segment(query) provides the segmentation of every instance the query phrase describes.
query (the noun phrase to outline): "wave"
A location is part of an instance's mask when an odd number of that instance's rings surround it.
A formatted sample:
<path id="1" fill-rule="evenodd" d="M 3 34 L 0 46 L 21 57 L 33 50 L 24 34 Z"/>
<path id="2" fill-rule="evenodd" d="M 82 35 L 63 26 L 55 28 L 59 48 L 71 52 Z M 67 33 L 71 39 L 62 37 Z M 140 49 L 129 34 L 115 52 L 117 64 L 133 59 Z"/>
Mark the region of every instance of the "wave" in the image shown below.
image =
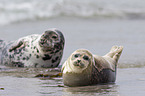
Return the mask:
<path id="1" fill-rule="evenodd" d="M 119 1 L 113 0 L 105 1 L 107 0 L 42 0 L 0 0 L 0 24 L 2 25 L 11 23 L 16 22 L 28 20 L 32 20 L 47 19 L 62 16 L 69 16 L 87 18 L 116 18 L 135 19 L 145 19 L 145 7 L 144 5 L 145 1 L 137 0 L 123 0 Z M 138 3 L 136 3 L 140 1 L 142 2 Z"/>

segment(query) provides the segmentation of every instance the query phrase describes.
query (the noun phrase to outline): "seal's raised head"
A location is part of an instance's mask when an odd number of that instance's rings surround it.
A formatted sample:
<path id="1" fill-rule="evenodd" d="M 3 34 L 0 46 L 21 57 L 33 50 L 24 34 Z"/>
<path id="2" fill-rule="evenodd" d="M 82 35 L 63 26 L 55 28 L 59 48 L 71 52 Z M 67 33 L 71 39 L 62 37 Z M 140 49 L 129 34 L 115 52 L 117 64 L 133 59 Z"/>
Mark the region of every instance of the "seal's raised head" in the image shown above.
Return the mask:
<path id="1" fill-rule="evenodd" d="M 51 51 L 55 52 L 59 51 L 57 50 L 63 49 L 64 45 L 64 37 L 61 31 L 58 30 L 54 28 L 52 29 L 48 29 L 50 30 L 45 31 L 45 34 L 44 32 L 40 38 L 39 43 L 39 44 L 41 48 L 42 51 L 47 52 L 53 52 Z"/>
<path id="2" fill-rule="evenodd" d="M 63 66 L 64 67 L 63 71 L 64 73 L 67 72 L 81 73 L 82 71 L 87 69 L 92 63 L 94 60 L 93 59 L 93 55 L 87 50 L 83 49 L 79 49 L 75 51 L 74 51 L 68 59 Z"/>

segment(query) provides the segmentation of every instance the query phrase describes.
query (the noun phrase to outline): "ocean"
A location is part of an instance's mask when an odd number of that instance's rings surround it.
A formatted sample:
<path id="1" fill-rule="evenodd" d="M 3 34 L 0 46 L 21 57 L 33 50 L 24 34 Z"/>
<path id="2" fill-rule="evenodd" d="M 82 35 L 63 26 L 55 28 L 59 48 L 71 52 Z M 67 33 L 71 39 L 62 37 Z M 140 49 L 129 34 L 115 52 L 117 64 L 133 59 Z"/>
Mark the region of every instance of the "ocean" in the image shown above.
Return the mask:
<path id="1" fill-rule="evenodd" d="M 141 0 L 123 0 L 119 1 L 113 0 L 0 0 L 0 38 L 9 41 L 16 40 L 24 36 L 32 34 L 42 34 L 46 30 L 50 28 L 57 28 L 63 32 L 65 39 L 65 47 L 63 57 L 61 61 L 60 65 L 62 65 L 72 52 L 80 48 L 88 49 L 94 54 L 103 56 L 110 50 L 113 45 L 124 46 L 124 49 L 118 63 L 117 75 L 117 79 L 115 84 L 96 85 L 92 86 L 78 87 L 61 87 L 57 85 L 63 85 L 61 77 L 57 78 L 46 79 L 34 78 L 37 72 L 33 70 L 26 71 L 29 69 L 23 69 L 26 70 L 22 72 L 18 71 L 17 68 L 12 68 L 0 66 L 0 95 L 5 96 L 19 96 L 17 95 L 26 96 L 76 96 L 74 95 L 83 96 L 130 96 L 144 96 L 145 92 L 145 76 L 144 78 L 145 72 L 145 48 L 145 26 L 145 1 Z M 41 74 L 44 71 L 38 69 L 39 70 Z M 47 71 L 43 73 L 47 74 Z"/>
<path id="2" fill-rule="evenodd" d="M 30 21 L 43 20 L 50 19 L 55 17 L 66 16 L 71 17 L 90 18 L 107 18 L 134 19 L 144 19 L 145 17 L 145 13 L 144 11 L 145 7 L 144 5 L 145 1 L 139 0 L 123 0 L 119 1 L 113 0 L 71 0 L 27 0 L 10 0 L 12 1 L 6 0 L 0 0 L 0 23 L 1 25 L 10 24 L 16 22 Z"/>

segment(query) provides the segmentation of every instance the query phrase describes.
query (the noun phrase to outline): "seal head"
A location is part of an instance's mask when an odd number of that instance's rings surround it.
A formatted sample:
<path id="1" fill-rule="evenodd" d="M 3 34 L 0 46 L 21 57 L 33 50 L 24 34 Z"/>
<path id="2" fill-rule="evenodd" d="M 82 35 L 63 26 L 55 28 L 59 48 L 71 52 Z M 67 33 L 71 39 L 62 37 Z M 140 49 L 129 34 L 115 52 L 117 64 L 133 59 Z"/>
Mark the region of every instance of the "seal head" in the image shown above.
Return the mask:
<path id="1" fill-rule="evenodd" d="M 44 32 L 46 33 L 42 34 L 41 38 L 40 36 L 39 44 L 40 46 L 42 51 L 46 53 L 49 52 L 47 53 L 52 52 L 56 52 L 60 50 L 61 49 L 63 49 L 65 41 L 64 43 L 64 37 L 62 33 L 58 30 L 54 28 L 55 29 L 51 29 Z"/>
<path id="2" fill-rule="evenodd" d="M 81 73 L 85 70 L 88 70 L 86 69 L 90 67 L 89 66 L 93 63 L 93 57 L 91 53 L 87 50 L 83 49 L 79 49 L 75 51 L 74 51 L 68 59 L 64 64 L 62 68 L 64 74 L 65 73 L 69 72 L 76 73 Z"/>

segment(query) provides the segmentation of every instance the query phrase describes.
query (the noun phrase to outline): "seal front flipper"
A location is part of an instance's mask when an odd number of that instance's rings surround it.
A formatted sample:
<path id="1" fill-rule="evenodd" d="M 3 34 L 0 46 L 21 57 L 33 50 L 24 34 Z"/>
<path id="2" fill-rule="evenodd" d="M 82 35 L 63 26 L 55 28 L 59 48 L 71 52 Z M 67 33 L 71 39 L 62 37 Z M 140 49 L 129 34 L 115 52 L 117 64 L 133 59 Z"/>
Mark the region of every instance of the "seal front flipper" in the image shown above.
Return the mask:
<path id="1" fill-rule="evenodd" d="M 17 45 L 13 45 L 9 50 L 9 52 L 13 52 L 11 51 L 18 49 L 16 48 L 21 48 L 24 44 L 24 40 L 22 40 L 24 39 L 20 40 L 15 44 Z"/>

